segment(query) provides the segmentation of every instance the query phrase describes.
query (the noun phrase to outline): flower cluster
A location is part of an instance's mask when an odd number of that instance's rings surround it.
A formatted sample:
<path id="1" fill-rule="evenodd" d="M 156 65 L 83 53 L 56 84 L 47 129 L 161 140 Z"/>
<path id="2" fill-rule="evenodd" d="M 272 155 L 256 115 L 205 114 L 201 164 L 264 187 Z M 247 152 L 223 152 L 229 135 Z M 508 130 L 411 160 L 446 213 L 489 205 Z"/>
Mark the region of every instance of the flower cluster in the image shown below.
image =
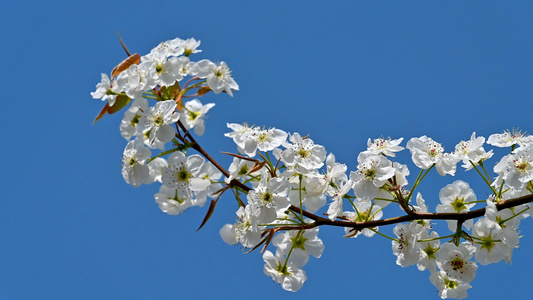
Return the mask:
<path id="1" fill-rule="evenodd" d="M 130 107 L 126 109 L 120 128 L 121 134 L 128 142 L 123 154 L 122 173 L 126 182 L 135 187 L 156 182 L 162 183 L 154 198 L 163 212 L 173 215 L 180 214 L 190 206 L 204 206 L 208 197 L 212 197 L 223 185 L 218 182 L 223 174 L 198 154 L 186 156 L 187 148 L 186 141 L 176 129 L 176 124 L 181 124 L 185 130 L 193 130 L 198 135 L 202 135 L 205 130 L 204 120 L 209 110 L 214 107 L 214 103 L 203 104 L 198 98 L 213 90 L 215 94 L 225 92 L 232 96 L 232 90 L 238 90 L 238 85 L 231 76 L 231 72 L 225 62 L 215 63 L 205 59 L 195 62 L 190 60 L 190 55 L 202 51 L 198 49 L 200 42 L 193 38 L 185 40 L 178 38 L 161 43 L 144 56 L 132 55 L 113 70 L 111 77 L 106 74 L 101 74 L 101 82 L 97 84 L 95 92 L 91 93 L 92 97 L 108 102 L 97 119 L 106 113 L 114 113 L 131 102 Z M 153 149 L 164 151 L 152 157 Z M 172 149 L 164 152 L 170 142 Z M 154 100 L 155 104 L 151 107 L 148 100 Z M 191 77 L 185 84 L 181 84 L 187 77 Z M 196 98 L 186 102 L 184 98 Z M 169 154 L 167 160 L 162 156 Z M 193 90 L 196 94 L 190 95 Z"/>
<path id="2" fill-rule="evenodd" d="M 513 250 L 518 247 L 520 221 L 533 215 L 532 197 L 533 191 L 533 138 L 518 131 L 490 135 L 486 143 L 498 147 L 512 148 L 493 168 L 494 176 L 490 176 L 485 163 L 494 155 L 493 150 L 485 151 L 485 138 L 472 134 L 469 140 L 459 142 L 451 152 L 446 152 L 442 144 L 426 136 L 411 138 L 405 146 L 411 153 L 413 165 L 420 169 L 414 182 L 408 178 L 411 173 L 408 165 L 394 161 L 397 152 L 404 150 L 403 139 L 381 138 L 368 140 L 366 150 L 358 154 L 354 170 L 349 172 L 347 166 L 336 161 L 336 157 L 309 137 L 279 129 L 228 123 L 229 132 L 224 135 L 235 142 L 238 153 L 230 153 L 234 160 L 226 171 L 194 139 L 192 131 L 200 137 L 205 131 L 205 117 L 215 104 L 203 104 L 197 99 L 211 92 L 231 95 L 239 88 L 225 62 L 215 63 L 205 59 L 196 62 L 189 60 L 191 55 L 199 52 L 200 42 L 193 39 L 182 40 L 178 38 L 161 43 L 145 56 L 131 55 L 114 69 L 110 76 L 104 73 L 91 96 L 107 102 L 97 120 L 107 113 L 112 114 L 132 103 L 126 110 L 120 126 L 121 135 L 128 141 L 122 157 L 122 174 L 125 181 L 134 187 L 159 181 L 160 187 L 154 198 L 162 212 L 177 216 L 192 206 L 203 206 L 212 198 L 204 223 L 209 219 L 219 198 L 228 190 L 232 191 L 238 205 L 235 223 L 227 224 L 220 229 L 220 235 L 225 242 L 252 251 L 261 247 L 265 263 L 264 273 L 288 291 L 298 291 L 307 279 L 304 267 L 312 256 L 320 259 L 325 246 L 318 236 L 320 225 L 343 226 L 345 238 L 382 236 L 392 240 L 392 249 L 397 264 L 403 267 L 416 265 L 420 271 L 430 271 L 429 280 L 435 285 L 441 298 L 464 299 L 479 265 L 511 261 Z M 433 168 L 442 176 L 454 176 L 459 162 L 466 171 L 475 170 L 486 184 L 489 197 L 480 200 L 467 182 L 458 180 L 441 188 L 438 194 L 440 203 L 434 204 L 436 213 L 430 213 L 430 207 L 416 189 Z M 431 222 L 436 219 L 446 220 L 449 233 L 441 236 Z M 385 218 L 390 203 L 404 211 L 402 218 Z M 390 236 L 380 228 L 390 224 L 396 224 Z M 482 204 L 481 210 L 473 210 L 476 204 Z M 525 196 L 527 201 L 515 202 Z"/>

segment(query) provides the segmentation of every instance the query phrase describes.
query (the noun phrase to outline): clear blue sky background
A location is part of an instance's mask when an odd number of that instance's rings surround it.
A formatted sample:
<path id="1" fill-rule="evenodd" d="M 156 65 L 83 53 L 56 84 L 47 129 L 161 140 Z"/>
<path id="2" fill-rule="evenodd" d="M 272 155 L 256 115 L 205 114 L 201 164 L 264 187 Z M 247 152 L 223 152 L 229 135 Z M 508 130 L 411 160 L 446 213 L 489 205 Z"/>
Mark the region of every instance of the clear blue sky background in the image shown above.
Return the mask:
<path id="1" fill-rule="evenodd" d="M 0 299 L 229 299 L 253 297 L 257 299 L 378 298 L 437 299 L 436 288 L 429 282 L 429 272 L 396 266 L 389 239 L 375 238 L 342 239 L 343 230 L 328 227 L 320 230 L 326 246 L 322 259 L 311 259 L 305 268 L 309 278 L 298 295 L 287 292 L 263 274 L 263 261 L 259 253 L 244 255 L 238 247 L 227 246 L 218 235 L 219 228 L 234 221 L 235 201 L 229 197 L 222 198 L 210 223 L 196 233 L 207 208 L 194 208 L 180 216 L 168 216 L 160 211 L 153 198 L 157 185 L 133 188 L 124 182 L 120 173 L 122 152 L 126 142 L 118 133 L 122 112 L 90 126 L 102 103 L 90 97 L 103 71 L 108 73 L 125 55 L 115 34 L 118 29 L 131 51 L 144 54 L 161 41 L 177 37 L 201 39 L 203 52 L 194 59 L 226 60 L 241 88 L 233 97 L 208 95 L 201 100 L 217 104 L 210 114 L 205 135 L 198 141 L 227 167 L 230 160 L 217 152 L 235 150 L 234 144 L 224 136 L 226 122 L 245 122 L 307 134 L 354 170 L 357 154 L 366 148 L 366 139 L 384 136 L 409 138 L 427 134 L 451 150 L 461 139 L 468 139 L 473 131 L 485 137 L 515 127 L 533 131 L 533 2 L 467 1 L 426 2 L 414 1 L 285 1 L 255 1 L 243 4 L 235 1 L 26 1 L 4 0 L 0 3 L 1 70 L 3 117 L 0 218 Z M 515 251 L 512 265 L 499 264 L 480 268 L 469 292 L 471 299 L 528 298 L 533 248 L 531 219 L 523 221 L 521 249 Z M 421 191 L 433 211 L 438 203 L 438 190 L 457 179 L 470 179 L 479 199 L 485 197 L 488 191 L 477 177 L 460 169 L 455 177 L 430 176 Z M 403 163 L 411 161 L 406 151 L 400 157 Z M 437 224 L 443 235 L 447 225 Z M 390 209 L 385 215 L 391 217 L 397 212 Z M 392 226 L 381 230 L 390 234 Z M 413 175 L 418 172 L 409 162 Z"/>

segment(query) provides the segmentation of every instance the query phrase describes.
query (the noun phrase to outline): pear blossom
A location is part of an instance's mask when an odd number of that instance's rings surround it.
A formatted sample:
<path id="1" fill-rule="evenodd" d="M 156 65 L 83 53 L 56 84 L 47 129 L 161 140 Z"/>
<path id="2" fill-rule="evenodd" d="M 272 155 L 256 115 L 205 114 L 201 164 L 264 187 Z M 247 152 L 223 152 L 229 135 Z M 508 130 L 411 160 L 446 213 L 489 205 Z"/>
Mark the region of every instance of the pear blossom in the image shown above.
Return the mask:
<path id="1" fill-rule="evenodd" d="M 286 210 L 290 205 L 288 198 L 287 198 L 290 186 L 286 178 L 270 178 L 267 172 L 262 172 L 261 180 L 256 188 L 248 193 L 247 198 L 249 203 L 252 207 L 252 211 L 258 219 L 260 223 L 269 223 L 275 220 L 277 215 L 276 210 Z"/>
<path id="2" fill-rule="evenodd" d="M 484 220 L 482 224 L 486 226 L 493 231 L 490 231 L 494 234 L 495 238 L 500 240 L 506 245 L 512 248 L 516 247 L 519 242 L 519 235 L 517 231 L 520 221 L 519 217 L 517 217 L 511 209 L 505 209 L 498 211 L 494 202 L 489 199 L 486 201 L 487 205 L 485 213 L 485 218 L 481 219 Z"/>
<path id="3" fill-rule="evenodd" d="M 404 267 L 416 264 L 420 258 L 419 251 L 420 253 L 419 245 L 417 241 L 419 237 L 420 233 L 424 228 L 419 224 L 415 222 L 411 222 L 409 223 L 401 223 L 396 225 L 393 231 L 398 238 L 398 239 L 392 241 L 392 246 L 393 252 L 397 257 L 396 264 Z"/>
<path id="4" fill-rule="evenodd" d="M 390 138 L 384 139 L 386 138 L 380 138 L 372 140 L 369 138 L 367 142 L 367 151 L 368 151 L 374 154 L 382 154 L 386 156 L 395 157 L 395 152 L 398 152 L 404 149 L 404 148 L 398 145 L 403 141 L 403 138 L 393 140 Z"/>
<path id="5" fill-rule="evenodd" d="M 387 181 L 395 175 L 395 170 L 392 166 L 391 162 L 385 157 L 381 155 L 378 155 L 367 152 L 363 152 L 359 154 L 358 159 L 359 164 L 357 167 L 358 171 L 351 171 L 350 178 L 354 185 L 353 187 L 355 196 L 365 200 L 369 200 L 377 196 L 379 192 L 379 188 L 383 186 Z"/>
<path id="6" fill-rule="evenodd" d="M 139 122 L 140 130 L 148 135 L 150 144 L 153 144 L 156 139 L 164 143 L 169 142 L 174 138 L 175 132 L 174 128 L 170 125 L 178 121 L 180 115 L 176 110 L 176 104 L 173 99 L 159 102 L 153 107 L 148 108 L 140 119 Z"/>
<path id="7" fill-rule="evenodd" d="M 348 178 L 346 174 L 347 167 L 346 165 L 335 162 L 335 155 L 331 152 L 326 158 L 326 174 L 319 174 L 314 176 L 310 176 L 305 188 L 308 194 L 316 195 L 321 194 L 325 192 L 328 196 L 333 197 L 333 194 L 336 194 L 335 189 L 338 189 L 341 184 L 346 182 Z"/>
<path id="8" fill-rule="evenodd" d="M 470 140 L 466 141 L 462 141 L 455 146 L 455 152 L 458 157 L 462 159 L 463 163 L 462 167 L 468 170 L 472 169 L 473 165 L 477 165 L 481 161 L 483 161 L 493 156 L 492 150 L 485 152 L 483 145 L 485 141 L 484 137 L 476 137 L 475 131 L 471 136 Z"/>
<path id="9" fill-rule="evenodd" d="M 244 123 L 243 125 L 235 123 L 227 123 L 227 127 L 233 130 L 232 132 L 226 133 L 223 135 L 225 136 L 233 139 L 234 143 L 237 145 L 239 153 L 245 153 L 245 150 L 244 150 L 247 139 L 243 139 L 243 137 L 246 133 L 255 129 L 255 126 L 249 126 L 248 124 Z M 254 145 L 254 146 L 256 150 L 256 145 Z M 255 156 L 255 150 L 253 153 L 254 153 Z"/>
<path id="10" fill-rule="evenodd" d="M 136 139 L 129 142 L 125 148 L 123 153 L 122 164 L 122 173 L 123 177 L 126 182 L 134 187 L 139 187 L 142 183 L 146 183 L 149 178 L 150 173 L 149 168 L 144 162 L 151 157 L 151 153 L 150 149 L 146 148 L 140 140 Z"/>
<path id="11" fill-rule="evenodd" d="M 207 188 L 203 190 L 195 191 L 195 199 L 193 200 L 193 204 L 198 206 L 203 207 L 207 200 L 207 196 L 211 197 L 218 191 L 222 188 L 222 184 L 217 182 L 220 178 L 222 176 L 222 172 L 216 168 L 213 164 L 209 162 L 205 162 L 198 171 L 197 176 L 205 180 L 210 180 L 211 184 L 207 186 Z"/>
<path id="12" fill-rule="evenodd" d="M 418 213 L 425 213 L 429 212 L 428 206 L 426 204 L 424 199 L 423 198 L 421 193 L 417 193 L 417 195 L 416 199 L 417 205 L 413 205 L 413 209 Z M 417 220 L 416 222 L 421 225 L 425 228 L 428 229 L 432 229 L 430 220 Z"/>
<path id="13" fill-rule="evenodd" d="M 267 151 L 271 151 L 280 146 L 286 141 L 288 134 L 282 130 L 274 128 L 266 129 L 260 129 L 255 127 L 250 130 L 245 131 L 240 138 L 244 141 L 243 146 L 243 152 L 247 155 L 251 157 L 255 156 L 257 150 L 266 152 Z"/>
<path id="14" fill-rule="evenodd" d="M 290 255 L 290 259 L 299 267 L 303 267 L 308 261 L 310 255 L 320 258 L 325 247 L 324 246 L 322 240 L 318 236 L 319 227 L 316 227 L 311 229 L 299 231 L 294 230 L 281 233 L 275 236 L 271 243 L 285 256 Z"/>
<path id="15" fill-rule="evenodd" d="M 476 261 L 483 265 L 487 265 L 491 263 L 496 263 L 504 259 L 506 253 L 506 249 L 508 246 L 500 241 L 496 232 L 492 230 L 492 226 L 490 221 L 486 218 L 482 218 L 477 221 L 472 230 L 472 234 L 477 237 L 476 242 L 474 245 L 476 248 L 475 257 Z"/>
<path id="16" fill-rule="evenodd" d="M 150 53 L 159 52 L 159 51 L 163 51 L 165 52 L 167 56 L 179 56 L 183 54 L 184 52 L 183 44 L 183 40 L 179 38 L 174 38 L 176 39 L 169 40 L 162 42 L 152 49 Z"/>
<path id="17" fill-rule="evenodd" d="M 338 217 L 343 216 L 343 197 L 350 191 L 353 184 L 350 180 L 348 180 L 336 184 L 335 186 L 328 186 L 327 194 L 331 197 L 332 202 L 329 205 L 327 212 L 328 218 L 333 221 Z"/>
<path id="18" fill-rule="evenodd" d="M 389 159 L 405 148 L 399 146 L 404 139 L 380 138 L 367 141 L 367 149 L 357 156 L 357 170 L 347 175 L 347 165 L 336 162 L 333 154 L 327 155 L 324 147 L 297 133 L 289 134 L 279 129 L 228 123 L 229 132 L 224 135 L 234 140 L 240 155 L 235 155 L 223 182 L 221 171 L 204 152 L 186 156 L 193 136 L 177 135 L 174 126 L 179 120 L 187 130 L 193 129 L 198 136 L 205 133 L 205 116 L 215 104 L 202 104 L 199 99 L 188 101 L 178 110 L 175 100 L 161 100 L 176 97 L 178 91 L 185 100 L 193 89 L 200 88 L 199 95 L 207 89 L 217 94 L 224 92 L 231 96 L 233 91 L 240 89 L 226 63 L 207 60 L 190 61 L 189 55 L 199 52 L 200 40 L 175 38 L 161 43 L 144 56 L 139 64 L 133 64 L 112 79 L 104 72 L 91 97 L 108 102 L 109 113 L 115 112 L 115 99 L 118 95 L 134 102 L 126 111 L 120 125 L 120 133 L 128 142 L 123 152 L 121 173 L 125 181 L 134 187 L 160 181 L 159 191 L 153 196 L 161 211 L 170 215 L 180 215 L 192 206 L 204 206 L 208 197 L 215 198 L 231 187 L 238 201 L 235 223 L 225 225 L 218 231 L 224 242 L 253 250 L 263 244 L 264 273 L 288 291 L 298 291 L 307 279 L 305 271 L 301 269 L 308 261 L 310 256 L 321 257 L 325 246 L 318 236 L 319 225 L 340 225 L 344 227 L 345 237 L 374 236 L 379 227 L 355 229 L 348 222 L 367 222 L 382 219 L 384 207 L 401 199 L 412 200 L 408 179 L 410 172 L 407 166 Z M 533 205 L 510 203 L 512 207 L 499 210 L 497 203 L 531 194 L 533 190 L 533 137 L 516 130 L 491 135 L 486 143 L 498 147 L 511 147 L 511 153 L 501 159 L 493 169 L 497 176 L 492 183 L 492 193 L 486 201 L 485 214 L 473 225 L 473 215 L 460 224 L 473 232 L 461 232 L 455 220 L 447 220 L 448 228 L 457 234 L 443 237 L 433 230 L 431 220 L 418 220 L 420 214 L 429 212 L 428 206 L 420 193 L 416 194 L 416 204 L 406 203 L 413 211 L 398 218 L 389 218 L 384 223 L 396 223 L 392 248 L 397 264 L 404 267 L 416 264 L 419 270 L 430 270 L 430 280 L 437 288 L 441 298 L 466 298 L 470 282 L 475 278 L 478 266 L 474 259 L 482 265 L 511 260 L 514 249 L 519 247 L 520 237 L 519 226 L 521 220 L 533 216 Z M 459 142 L 451 153 L 446 153 L 441 144 L 426 136 L 410 139 L 406 145 L 416 166 L 424 170 L 435 168 L 440 175 L 455 175 L 457 163 L 461 160 L 466 171 L 475 168 L 493 155 L 493 150 L 486 152 L 484 148 L 485 139 L 473 132 L 469 140 Z M 477 201 L 476 195 L 468 183 L 458 180 L 440 189 L 436 216 L 445 213 L 463 213 L 471 210 Z M 427 172 L 421 172 L 412 188 L 416 189 Z M 160 148 L 161 152 L 153 158 L 150 148 Z M 185 85 L 177 84 L 187 76 L 193 77 Z M 165 152 L 165 143 L 175 142 L 171 150 Z M 231 185 L 234 178 L 248 187 Z M 253 156 L 262 151 L 260 159 L 247 158 L 241 155 Z M 301 213 L 289 209 L 291 204 L 302 209 Z M 483 168 L 485 181 L 490 182 L 490 177 Z M 276 247 L 275 253 L 268 251 L 266 247 Z M 328 203 L 327 212 L 318 212 Z M 349 204 L 353 211 L 343 210 Z M 157 102 L 152 108 L 148 100 Z M 315 221 L 302 218 L 311 216 Z M 398 223 L 403 219 L 411 222 Z M 245 193 L 247 202 L 243 203 Z"/>
<path id="19" fill-rule="evenodd" d="M 192 199 L 179 194 L 178 189 L 169 187 L 163 184 L 160 188 L 159 193 L 155 194 L 154 197 L 159 206 L 162 211 L 170 215 L 178 215 L 185 211 L 189 207 L 193 206 Z"/>
<path id="20" fill-rule="evenodd" d="M 136 98 L 128 110 L 125 112 L 123 120 L 121 121 L 120 128 L 121 135 L 128 141 L 134 136 L 139 135 L 139 123 L 140 119 L 148 107 L 148 101 L 144 98 Z"/>
<path id="21" fill-rule="evenodd" d="M 117 89 L 125 92 L 127 96 L 133 99 L 142 97 L 143 92 L 154 88 L 157 84 L 155 74 L 156 70 L 155 66 L 153 62 L 143 62 L 145 63 L 131 65 L 128 69 L 117 75 L 116 79 L 117 85 Z"/>
<path id="22" fill-rule="evenodd" d="M 460 180 L 458 180 L 453 183 L 446 186 L 440 190 L 439 197 L 441 204 L 437 205 L 436 211 L 439 213 L 459 213 L 469 211 L 474 206 L 477 199 L 474 191 L 470 188 L 469 184 Z M 455 232 L 457 224 L 457 220 L 447 220 L 449 230 Z M 473 224 L 473 220 L 471 219 L 464 222 L 463 225 L 469 230 Z"/>
<path id="23" fill-rule="evenodd" d="M 202 52 L 202 50 L 196 49 L 200 46 L 201 42 L 202 41 L 196 41 L 196 39 L 192 38 L 188 38 L 190 39 L 182 40 L 180 47 L 183 48 L 184 52 L 183 55 L 186 57 L 190 56 L 191 54 L 196 53 Z"/>
<path id="24" fill-rule="evenodd" d="M 172 86 L 175 82 L 183 79 L 181 72 L 181 68 L 180 61 L 178 57 L 169 57 L 166 49 L 155 49 L 149 54 L 145 56 L 141 57 L 141 63 L 150 63 L 154 65 L 154 77 L 153 79 L 158 85 L 167 87 Z"/>
<path id="25" fill-rule="evenodd" d="M 239 243 L 244 247 L 248 248 L 252 248 L 260 242 L 261 234 L 257 223 L 257 219 L 252 213 L 251 206 L 249 205 L 245 207 L 240 206 L 236 213 L 237 215 L 237 222 L 234 224 L 227 224 L 220 230 L 220 234 L 222 238 L 227 244 L 231 245 Z"/>
<path id="26" fill-rule="evenodd" d="M 454 299 L 465 299 L 468 295 L 467 290 L 473 287 L 467 283 L 462 282 L 452 278 L 443 271 L 439 271 L 437 272 L 433 272 L 430 277 L 430 281 L 437 287 L 441 299 L 453 298 Z"/>
<path id="27" fill-rule="evenodd" d="M 314 170 L 322 167 L 326 158 L 326 151 L 324 147 L 320 145 L 314 144 L 313 140 L 308 138 L 304 139 L 298 133 L 294 133 L 289 139 L 291 143 L 285 142 L 282 144 L 287 149 L 282 152 L 282 161 L 288 166 L 297 166 L 304 169 L 303 173 L 308 173 L 307 170 Z"/>
<path id="28" fill-rule="evenodd" d="M 156 157 L 148 163 L 149 171 L 150 173 L 148 182 L 152 183 L 153 182 L 157 182 L 155 181 L 162 183 L 162 173 L 163 169 L 167 167 L 168 163 L 164 158 L 160 157 Z"/>
<path id="29" fill-rule="evenodd" d="M 242 180 L 240 181 L 246 180 L 250 176 L 255 176 L 260 174 L 260 170 L 255 171 L 252 173 L 250 173 L 255 164 L 254 162 L 247 160 L 234 157 L 233 160 L 228 169 L 230 176 L 225 179 L 226 183 L 230 183 L 232 179 Z"/>
<path id="30" fill-rule="evenodd" d="M 419 253 L 420 258 L 417 264 L 418 270 L 423 271 L 429 269 L 431 273 L 436 272 L 437 268 L 435 253 L 439 250 L 440 246 L 440 241 L 438 240 L 438 236 L 437 232 L 433 231 L 429 234 L 427 230 L 421 230 L 419 237 L 418 245 L 420 250 Z"/>
<path id="31" fill-rule="evenodd" d="M 436 253 L 437 265 L 440 270 L 444 271 L 449 278 L 464 283 L 470 283 L 476 276 L 477 265 L 474 261 L 470 261 L 473 257 L 476 248 L 471 244 L 467 242 L 464 242 L 457 246 L 453 243 L 446 243 L 440 246 L 440 248 Z"/>
<path id="32" fill-rule="evenodd" d="M 515 149 L 512 154 L 507 155 L 502 158 L 494 168 L 495 173 L 499 174 L 498 178 L 494 181 L 493 186 L 499 186 L 505 179 L 505 183 L 515 190 L 519 191 L 523 189 L 527 183 L 533 181 L 533 143 L 528 145 Z"/>
<path id="33" fill-rule="evenodd" d="M 263 255 L 263 258 L 265 262 L 264 271 L 265 274 L 270 277 L 276 282 L 280 284 L 284 290 L 295 292 L 299 290 L 303 285 L 307 278 L 305 271 L 297 267 L 297 265 L 289 260 L 288 263 L 285 257 L 277 250 L 275 255 L 271 252 L 267 250 Z"/>
<path id="34" fill-rule="evenodd" d="M 186 157 L 183 153 L 178 151 L 173 153 L 168 159 L 168 166 L 162 170 L 162 182 L 168 187 L 177 189 L 180 199 L 194 199 L 193 191 L 205 191 L 211 183 L 210 180 L 199 177 L 204 162 L 204 158 L 196 154 Z"/>
<path id="35" fill-rule="evenodd" d="M 214 102 L 203 105 L 198 99 L 194 99 L 185 103 L 183 111 L 180 115 L 180 119 L 187 130 L 193 128 L 195 133 L 200 136 L 204 134 L 205 130 L 204 119 L 207 113 L 211 108 L 215 106 Z"/>
<path id="36" fill-rule="evenodd" d="M 95 92 L 91 92 L 91 96 L 95 99 L 100 99 L 103 101 L 108 101 L 108 106 L 113 106 L 115 102 L 116 96 L 116 95 L 111 94 L 107 93 L 110 91 L 114 92 L 118 92 L 120 91 L 116 91 L 116 85 L 114 81 L 111 81 L 108 75 L 102 72 L 101 77 L 101 82 L 96 85 L 96 90 Z"/>
<path id="37" fill-rule="evenodd" d="M 454 153 L 444 153 L 444 149 L 441 144 L 436 142 L 427 136 L 422 136 L 422 137 L 409 140 L 406 147 L 409 149 L 412 155 L 412 159 L 416 166 L 422 169 L 427 169 L 435 165 L 437 170 L 440 175 L 445 176 L 446 174 L 450 175 L 454 175 L 456 170 L 456 163 L 460 160 Z"/>
<path id="38" fill-rule="evenodd" d="M 509 147 L 517 144 L 520 145 L 525 145 L 533 143 L 533 136 L 531 136 L 518 130 L 513 129 L 513 131 L 507 130 L 500 134 L 492 134 L 488 139 L 487 143 L 499 147 Z"/>
<path id="39" fill-rule="evenodd" d="M 231 71 L 225 62 L 221 61 L 218 65 L 206 59 L 197 62 L 195 72 L 198 77 L 203 79 L 204 77 L 206 80 L 208 85 L 215 94 L 219 94 L 220 92 L 224 91 L 228 93 L 228 95 L 233 96 L 232 90 L 239 90 L 239 86 L 231 76 Z"/>
<path id="40" fill-rule="evenodd" d="M 308 194 L 305 189 L 301 190 L 296 185 L 289 193 L 289 199 L 292 205 L 300 207 L 300 203 L 309 213 L 315 213 L 326 204 L 326 194 Z M 305 182 L 309 179 L 304 177 L 303 180 L 304 181 L 303 186 L 306 186 Z"/>

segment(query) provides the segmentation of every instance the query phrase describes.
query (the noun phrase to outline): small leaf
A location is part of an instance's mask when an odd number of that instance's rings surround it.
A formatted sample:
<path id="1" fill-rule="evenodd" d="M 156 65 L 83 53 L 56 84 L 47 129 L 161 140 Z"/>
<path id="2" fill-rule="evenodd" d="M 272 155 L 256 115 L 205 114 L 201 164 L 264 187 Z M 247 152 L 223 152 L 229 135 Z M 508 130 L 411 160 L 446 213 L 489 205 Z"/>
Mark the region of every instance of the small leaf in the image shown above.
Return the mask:
<path id="1" fill-rule="evenodd" d="M 249 161 L 255 162 L 259 162 L 259 160 L 247 157 L 246 157 L 239 155 L 227 152 L 222 152 L 220 153 L 225 154 L 235 157 Z"/>
<path id="2" fill-rule="evenodd" d="M 275 231 L 276 230 L 272 229 L 269 232 L 269 233 L 265 240 L 265 243 L 260 253 L 264 253 L 271 241 L 274 236 Z"/>
<path id="3" fill-rule="evenodd" d="M 200 88 L 199 87 L 197 94 L 198 92 L 198 96 L 200 96 L 200 97 L 206 94 L 210 91 L 211 91 L 211 88 L 208 86 L 204 86 Z"/>
<path id="4" fill-rule="evenodd" d="M 217 201 L 213 200 L 212 199 L 208 210 L 206 216 L 205 216 L 203 221 L 200 226 L 197 230 L 197 231 L 201 229 L 207 222 L 210 218 L 214 211 Z"/>
<path id="5" fill-rule="evenodd" d="M 115 100 L 115 102 L 112 107 L 109 107 L 107 111 L 109 114 L 113 114 L 117 112 L 126 106 L 131 100 L 132 99 L 125 95 L 118 95 Z"/>
<path id="6" fill-rule="evenodd" d="M 106 104 L 96 117 L 92 124 L 93 125 L 106 114 L 109 108 L 109 106 L 107 102 Z"/>
<path id="7" fill-rule="evenodd" d="M 246 252 L 243 253 L 248 254 L 252 252 L 258 248 L 263 244 L 267 241 L 265 240 L 269 237 L 262 239 L 259 243 L 250 250 Z"/>
<path id="8" fill-rule="evenodd" d="M 121 44 L 127 55 L 129 56 L 131 55 L 124 43 L 121 37 L 119 32 L 117 30 L 117 34 L 119 38 Z"/>
<path id="9" fill-rule="evenodd" d="M 111 75 L 112 78 L 118 75 L 129 68 L 131 65 L 135 64 L 139 64 L 140 60 L 140 55 L 136 53 L 135 53 L 124 60 L 120 63 L 112 70 Z"/>
<path id="10" fill-rule="evenodd" d="M 359 232 L 359 230 L 354 228 L 350 229 L 352 230 L 349 230 L 350 233 L 342 237 L 347 238 L 348 238 L 356 236 Z"/>
<path id="11" fill-rule="evenodd" d="M 264 167 L 267 162 L 265 161 L 261 161 L 263 162 L 256 162 L 254 165 L 247 174 L 251 174 L 259 170 Z"/>
<path id="12" fill-rule="evenodd" d="M 176 99 L 178 96 L 181 89 L 180 85 L 178 81 L 176 81 L 175 84 L 169 87 L 166 87 L 164 92 L 166 96 L 165 99 Z"/>

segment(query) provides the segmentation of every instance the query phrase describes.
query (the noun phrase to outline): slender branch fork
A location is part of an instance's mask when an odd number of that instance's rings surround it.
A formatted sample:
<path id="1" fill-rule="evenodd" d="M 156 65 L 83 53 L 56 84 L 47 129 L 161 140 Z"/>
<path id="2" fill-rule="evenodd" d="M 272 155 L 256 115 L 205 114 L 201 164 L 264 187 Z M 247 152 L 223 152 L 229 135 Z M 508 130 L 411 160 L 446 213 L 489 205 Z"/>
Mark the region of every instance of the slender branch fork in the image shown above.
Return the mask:
<path id="1" fill-rule="evenodd" d="M 409 210 L 407 215 L 379 220 L 374 220 L 362 222 L 354 222 L 335 220 L 333 221 L 327 218 L 324 218 L 301 209 L 297 206 L 291 205 L 289 209 L 314 221 L 314 223 L 301 226 L 282 228 L 285 230 L 297 230 L 305 228 L 309 228 L 326 225 L 327 226 L 348 227 L 360 230 L 362 229 L 395 224 L 417 220 L 457 220 L 460 224 L 467 220 L 482 217 L 485 213 L 485 208 L 475 210 L 462 213 L 433 213 L 417 212 L 413 210 Z M 229 179 L 230 173 L 225 169 L 204 150 L 183 125 L 181 121 L 177 121 L 179 126 L 184 131 L 184 135 L 180 138 L 184 143 L 187 136 L 193 145 L 192 148 L 197 151 L 209 161 Z M 496 209 L 501 210 L 533 202 L 533 194 L 528 195 L 503 201 L 496 204 Z M 231 187 L 238 187 L 245 191 L 249 191 L 252 189 L 234 178 L 227 185 Z"/>

